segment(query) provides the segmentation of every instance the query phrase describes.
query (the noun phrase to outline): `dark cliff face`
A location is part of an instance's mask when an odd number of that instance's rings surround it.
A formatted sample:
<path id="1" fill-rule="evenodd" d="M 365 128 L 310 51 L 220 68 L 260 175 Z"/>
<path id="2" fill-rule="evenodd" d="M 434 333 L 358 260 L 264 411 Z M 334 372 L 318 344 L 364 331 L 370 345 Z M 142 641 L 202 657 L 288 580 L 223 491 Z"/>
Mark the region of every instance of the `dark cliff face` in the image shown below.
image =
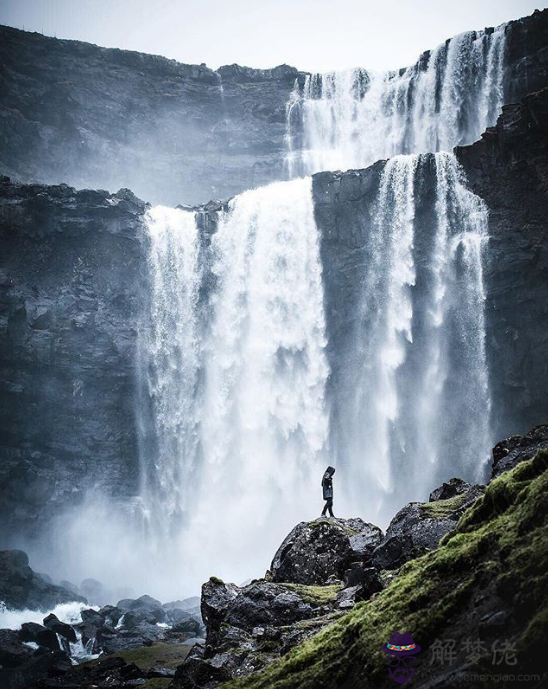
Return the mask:
<path id="1" fill-rule="evenodd" d="M 377 359 L 368 358 L 374 353 L 365 343 L 368 334 L 375 326 L 377 315 L 388 307 L 378 300 L 378 295 L 368 290 L 380 253 L 376 230 L 380 188 L 387 161 L 380 161 L 368 168 L 344 172 L 322 172 L 313 176 L 313 191 L 316 221 L 320 235 L 320 248 L 323 276 L 328 359 L 330 366 L 328 397 L 330 401 L 330 445 L 335 461 L 344 466 L 350 456 L 363 456 L 364 444 L 371 441 L 358 430 L 368 422 L 366 409 L 372 409 L 371 399 L 376 393 L 368 387 L 366 371 L 378 365 Z M 429 363 L 422 354 L 426 350 L 429 336 L 425 322 L 425 312 L 428 308 L 432 280 L 431 255 L 437 228 L 436 195 L 436 166 L 434 154 L 426 154 L 418 158 L 413 186 L 415 214 L 413 247 L 412 252 L 417 281 L 410 291 L 413 314 L 412 323 L 412 341 L 405 344 L 405 361 L 397 371 L 395 382 L 401 407 L 400 434 L 406 437 L 406 442 L 391 440 L 395 470 L 400 477 L 395 502 L 403 503 L 413 498 L 413 477 L 417 470 L 412 457 L 412 447 L 405 451 L 406 443 L 418 447 L 420 442 L 414 435 L 412 419 L 420 392 L 420 381 Z M 453 426 L 454 410 L 445 409 L 438 412 L 444 416 L 447 433 L 446 466 L 457 466 L 462 447 L 457 447 L 451 440 L 458 432 Z M 454 379 L 460 368 L 455 366 L 446 382 L 447 387 L 457 389 L 458 381 Z M 440 466 L 439 473 L 431 478 L 432 486 L 446 479 Z M 388 280 L 388 269 L 380 280 Z M 399 443 L 403 449 L 400 453 L 396 448 Z"/>
<path id="2" fill-rule="evenodd" d="M 548 10 L 536 11 L 530 16 L 509 23 L 506 57 L 508 67 L 505 87 L 504 102 L 508 103 L 517 102 L 527 94 L 538 90 L 544 87 L 548 81 Z"/>
<path id="3" fill-rule="evenodd" d="M 0 276 L 0 402 L 3 420 L 0 435 L 0 516 L 3 538 L 8 543 L 15 531 L 38 532 L 54 512 L 83 498 L 83 486 L 103 485 L 108 492 L 124 496 L 135 491 L 138 473 L 134 406 L 136 398 L 134 368 L 138 315 L 146 280 L 142 228 L 143 203 L 125 189 L 114 195 L 99 191 L 76 191 L 65 185 L 54 187 L 14 185 L 4 179 L 0 184 L 0 252 L 3 261 Z"/>
<path id="4" fill-rule="evenodd" d="M 204 66 L 186 65 L 157 56 L 100 47 L 76 41 L 59 40 L 0 26 L 0 110 L 1 172 L 23 181 L 51 183 L 67 182 L 78 187 L 117 189 L 125 186 L 154 204 L 201 203 L 213 198 L 226 198 L 251 187 L 262 185 L 284 177 L 285 105 L 299 72 L 285 65 L 271 70 L 254 70 L 233 65 L 213 71 Z"/>
<path id="5" fill-rule="evenodd" d="M 68 183 L 80 188 L 131 188 L 137 195 L 155 204 L 203 203 L 212 198 L 227 198 L 244 190 L 285 178 L 285 107 L 296 78 L 302 83 L 306 74 L 284 65 L 266 71 L 231 65 L 213 71 L 204 66 L 186 65 L 157 56 L 100 47 L 76 41 L 59 40 L 0 26 L 0 172 L 24 182 Z M 548 67 L 548 10 L 508 24 L 505 102 L 513 102 L 546 84 Z"/>
<path id="6" fill-rule="evenodd" d="M 488 340 L 494 407 L 494 427 L 499 435 L 523 431 L 526 427 L 545 420 L 548 416 L 546 393 L 548 386 L 548 334 L 546 326 L 548 322 L 548 141 L 548 88 L 525 97 L 521 104 L 505 106 L 496 126 L 488 130 L 480 141 L 471 146 L 456 149 L 457 156 L 464 168 L 472 191 L 482 197 L 489 207 L 489 247 L 486 267 Z"/>

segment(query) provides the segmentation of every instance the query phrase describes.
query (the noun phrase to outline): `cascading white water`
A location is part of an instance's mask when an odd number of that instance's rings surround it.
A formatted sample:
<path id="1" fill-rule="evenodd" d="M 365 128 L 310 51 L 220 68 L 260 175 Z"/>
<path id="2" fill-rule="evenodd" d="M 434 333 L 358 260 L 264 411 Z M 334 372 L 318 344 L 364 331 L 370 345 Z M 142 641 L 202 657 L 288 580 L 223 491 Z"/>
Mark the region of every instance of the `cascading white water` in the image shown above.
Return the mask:
<path id="1" fill-rule="evenodd" d="M 375 504 L 375 514 L 392 488 L 393 475 L 390 440 L 391 429 L 397 422 L 400 412 L 395 375 L 405 359 L 405 342 L 411 340 L 412 310 L 409 291 L 415 281 L 415 270 L 413 259 L 414 184 L 417 156 L 399 156 L 388 161 L 381 182 L 370 242 L 370 258 L 364 277 L 362 306 L 359 320 L 365 324 L 358 334 L 358 368 L 350 373 L 355 397 L 351 414 L 356 423 L 347 436 L 348 447 L 346 469 L 355 493 L 352 501 L 357 506 L 364 494 L 368 494 L 367 509 Z"/>
<path id="2" fill-rule="evenodd" d="M 206 340 L 204 399 L 201 421 L 204 465 L 191 538 L 202 543 L 201 554 L 212 565 L 230 557 L 233 562 L 249 559 L 250 543 L 256 559 L 266 564 L 281 536 L 305 515 L 312 518 L 318 512 L 318 498 L 309 488 L 321 473 L 327 433 L 324 392 L 327 375 L 321 272 L 317 232 L 313 211 L 311 179 L 300 179 L 246 192 L 232 200 L 229 210 L 222 216 L 212 244 L 213 272 L 219 284 L 211 299 L 211 328 Z M 250 576 L 243 566 L 240 577 Z"/>
<path id="3" fill-rule="evenodd" d="M 378 160 L 401 154 L 441 151 L 477 140 L 488 126 L 493 125 L 502 106 L 505 50 L 505 24 L 492 32 L 469 32 L 461 34 L 441 45 L 414 65 L 399 72 L 374 73 L 359 69 L 321 75 L 314 74 L 307 78 L 302 93 L 297 82 L 286 109 L 287 115 L 288 166 L 290 174 L 310 174 L 322 170 L 362 168 Z M 301 138 L 301 147 L 294 144 L 298 134 Z"/>
<path id="4" fill-rule="evenodd" d="M 485 293 L 483 271 L 483 255 L 488 236 L 488 212 L 485 203 L 467 188 L 463 172 L 453 154 L 439 152 L 436 156 L 438 234 L 441 238 L 439 244 L 445 243 L 445 252 L 450 265 L 447 277 L 448 287 L 444 289 L 440 302 L 445 297 L 447 304 L 447 316 L 437 326 L 441 330 L 446 319 L 451 327 L 446 332 L 446 351 L 454 371 L 447 406 L 451 409 L 450 419 L 453 426 L 441 441 L 446 444 L 457 437 L 460 444 L 457 467 L 468 480 L 483 481 L 485 466 L 478 462 L 478 456 L 487 459 L 492 442 L 489 423 L 491 407 L 486 349 L 485 310 Z M 441 446 L 438 450 L 438 462 L 444 451 Z M 430 398 L 431 405 L 436 402 Z"/>
<path id="5" fill-rule="evenodd" d="M 145 490 L 144 501 L 155 527 L 150 535 L 184 556 L 200 557 L 184 564 L 186 582 L 192 581 L 195 587 L 212 573 L 237 580 L 260 573 L 284 535 L 299 519 L 315 517 L 321 504 L 315 489 L 327 460 L 324 455 L 328 432 L 325 395 L 327 372 L 321 269 L 310 178 L 278 183 L 238 195 L 221 216 L 207 254 L 201 257 L 194 215 L 157 207 L 149 213 L 151 291 L 151 333 L 143 343 L 157 443 L 154 467 L 144 462 Z M 210 288 L 204 320 L 199 317 L 198 294 L 206 264 Z M 173 516 L 187 516 L 174 531 Z"/>
<path id="6" fill-rule="evenodd" d="M 350 478 L 351 503 L 367 511 L 368 518 L 384 520 L 407 500 L 426 499 L 433 486 L 455 474 L 471 481 L 481 480 L 491 442 L 489 430 L 490 401 L 485 346 L 484 300 L 482 252 L 487 236 L 487 212 L 483 202 L 466 188 L 459 165 L 452 153 L 435 154 L 435 206 L 430 231 L 424 219 L 417 225 L 416 185 L 427 177 L 429 158 L 416 155 L 395 157 L 387 162 L 382 175 L 368 246 L 369 259 L 364 267 L 361 308 L 354 340 L 355 353 L 348 356 L 360 369 L 349 374 L 348 409 L 343 411 L 342 437 L 333 440 Z"/>
<path id="7" fill-rule="evenodd" d="M 199 330 L 198 302 L 202 271 L 199 237 L 194 213 L 158 206 L 147 212 L 147 224 L 149 229 L 151 294 L 150 326 L 141 345 L 147 381 L 147 390 L 151 403 L 151 414 L 154 429 L 152 443 L 146 443 L 143 452 L 143 495 L 145 509 L 150 522 L 159 522 L 162 532 L 167 534 L 188 508 L 188 492 L 195 478 L 198 447 L 196 403 L 202 334 Z"/>

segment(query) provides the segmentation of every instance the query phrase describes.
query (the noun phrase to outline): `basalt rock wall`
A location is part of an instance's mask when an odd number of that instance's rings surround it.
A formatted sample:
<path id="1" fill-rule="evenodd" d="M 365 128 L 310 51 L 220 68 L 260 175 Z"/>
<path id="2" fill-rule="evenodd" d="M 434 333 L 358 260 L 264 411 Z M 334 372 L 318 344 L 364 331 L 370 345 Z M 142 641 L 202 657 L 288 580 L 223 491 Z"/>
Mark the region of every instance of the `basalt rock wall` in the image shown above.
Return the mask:
<path id="1" fill-rule="evenodd" d="M 548 406 L 545 392 L 548 385 L 548 364 L 545 353 L 548 349 L 548 208 L 548 88 L 524 97 L 520 104 L 506 106 L 495 127 L 488 130 L 479 142 L 455 151 L 465 171 L 470 188 L 484 199 L 489 209 L 489 240 L 485 277 L 486 289 L 487 345 L 490 358 L 491 385 L 493 398 L 493 425 L 496 436 L 524 432 L 528 426 L 544 422 L 548 417 Z"/>
<path id="2" fill-rule="evenodd" d="M 11 183 L 5 177 L 0 184 L 0 252 L 2 264 L 0 275 L 0 406 L 3 415 L 0 433 L 0 517 L 3 546 L 9 545 L 17 531 L 38 532 L 52 515 L 84 498 L 84 487 L 97 485 L 110 493 L 122 497 L 135 492 L 138 478 L 134 404 L 137 396 L 134 372 L 139 309 L 146 291 L 142 223 L 145 205 L 126 189 L 113 195 L 99 191 L 77 191 L 67 186 L 24 186 Z"/>
<path id="3" fill-rule="evenodd" d="M 284 177 L 285 104 L 300 72 L 286 65 L 267 70 L 255 70 L 235 65 L 221 67 L 216 73 L 204 65 L 186 65 L 158 56 L 101 47 L 77 41 L 61 40 L 0 26 L 0 172 L 26 182 L 69 183 L 79 188 L 130 188 L 139 196 L 157 204 L 202 203 L 212 198 L 226 198 L 251 187 L 263 185 Z"/>

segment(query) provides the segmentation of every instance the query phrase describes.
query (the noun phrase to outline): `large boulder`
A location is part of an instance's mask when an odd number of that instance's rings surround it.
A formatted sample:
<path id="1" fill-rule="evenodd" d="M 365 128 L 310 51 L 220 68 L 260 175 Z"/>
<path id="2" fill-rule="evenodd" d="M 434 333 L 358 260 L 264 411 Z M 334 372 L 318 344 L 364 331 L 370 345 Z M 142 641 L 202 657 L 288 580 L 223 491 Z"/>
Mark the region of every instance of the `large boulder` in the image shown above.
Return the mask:
<path id="1" fill-rule="evenodd" d="M 504 472 L 510 470 L 518 464 L 531 458 L 542 448 L 548 447 L 548 424 L 546 424 L 535 427 L 525 435 L 515 435 L 507 438 L 496 444 L 492 451 L 493 460 L 492 469 L 492 478 L 495 478 Z"/>
<path id="2" fill-rule="evenodd" d="M 200 607 L 200 598 L 196 596 L 195 596 L 181 600 L 172 601 L 163 604 L 164 609 L 169 610 L 174 609 L 178 609 L 192 611 Z"/>
<path id="3" fill-rule="evenodd" d="M 358 518 L 344 520 L 338 519 L 321 518 L 311 522 L 302 522 L 295 527 L 285 539 L 274 556 L 270 569 L 272 581 L 317 585 L 327 584 L 332 579 L 342 580 L 345 572 L 354 561 L 366 564 L 370 561 L 372 552 L 382 539 L 382 531 L 377 527 Z"/>
<path id="4" fill-rule="evenodd" d="M 239 587 L 230 583 L 225 583 L 215 577 L 211 577 L 202 587 L 201 609 L 202 617 L 208 629 L 219 626 L 223 620 L 229 606 L 236 598 L 240 591 Z"/>
<path id="5" fill-rule="evenodd" d="M 412 502 L 400 510 L 391 521 L 383 540 L 375 549 L 372 556 L 373 565 L 380 570 L 398 568 L 407 561 L 436 548 L 444 535 L 454 529 L 458 520 L 464 511 L 483 494 L 485 486 L 471 485 L 459 479 L 452 479 L 432 492 L 428 503 Z"/>
<path id="6" fill-rule="evenodd" d="M 70 625 L 60 621 L 57 616 L 52 613 L 43 619 L 44 627 L 51 630 L 56 634 L 64 638 L 71 643 L 75 643 L 77 639 L 75 631 Z"/>
<path id="7" fill-rule="evenodd" d="M 167 614 L 161 602 L 147 595 L 143 595 L 137 599 L 123 599 L 118 602 L 116 607 L 125 612 L 124 620 L 128 620 L 128 625 L 130 619 L 137 621 L 145 621 L 151 624 L 155 624 L 166 620 Z"/>
<path id="8" fill-rule="evenodd" d="M 20 550 L 0 551 L 0 598 L 9 609 L 51 609 L 59 604 L 74 601 L 87 602 L 85 598 L 74 593 L 62 587 L 51 584 L 31 569 L 27 554 Z"/>
<path id="9" fill-rule="evenodd" d="M 33 643 L 53 651 L 60 650 L 59 642 L 55 631 L 42 625 L 35 623 L 23 623 L 18 633 L 21 641 L 28 643 Z"/>
<path id="10" fill-rule="evenodd" d="M 315 586 L 258 580 L 242 587 L 225 583 L 213 577 L 202 586 L 202 615 L 207 626 L 206 647 L 195 646 L 176 674 L 173 686 L 178 689 L 213 686 L 217 683 L 237 676 L 242 677 L 258 670 L 293 647 L 340 615 L 346 604 L 346 600 L 337 600 L 341 585 Z M 354 605 L 355 595 L 349 605 Z"/>

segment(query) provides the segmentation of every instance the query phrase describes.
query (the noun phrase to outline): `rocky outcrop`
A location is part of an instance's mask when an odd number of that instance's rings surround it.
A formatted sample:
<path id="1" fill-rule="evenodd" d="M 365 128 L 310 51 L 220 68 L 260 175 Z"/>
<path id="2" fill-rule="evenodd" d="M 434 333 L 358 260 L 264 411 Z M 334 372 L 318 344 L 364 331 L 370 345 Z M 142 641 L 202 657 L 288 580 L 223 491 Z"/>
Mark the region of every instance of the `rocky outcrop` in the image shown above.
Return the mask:
<path id="1" fill-rule="evenodd" d="M 293 529 L 283 542 L 275 555 L 270 568 L 273 582 L 288 582 L 312 585 L 326 585 L 332 580 L 342 580 L 347 569 L 355 562 L 363 563 L 369 561 L 372 551 L 382 538 L 382 533 L 379 528 L 358 518 L 344 520 L 338 519 L 321 518 L 312 522 L 302 522 Z"/>
<path id="2" fill-rule="evenodd" d="M 489 235 L 488 258 L 485 275 L 487 303 L 486 313 L 488 338 L 487 345 L 490 362 L 490 381 L 493 398 L 493 426 L 497 437 L 524 430 L 548 418 L 545 391 L 548 387 L 548 360 L 541 354 L 548 349 L 548 332 L 545 325 L 548 320 L 548 154 L 548 89 L 526 96 L 520 104 L 506 106 L 495 127 L 487 131 L 480 141 L 468 147 L 456 148 L 456 154 L 466 173 L 470 188 L 485 201 L 489 209 Z"/>
<path id="3" fill-rule="evenodd" d="M 452 479 L 432 492 L 429 503 L 414 502 L 407 505 L 398 512 L 390 523 L 385 536 L 372 555 L 372 563 L 380 570 L 398 568 L 409 560 L 437 548 L 442 537 L 454 529 L 460 517 L 484 492 L 484 486 L 470 485 L 460 479 Z"/>
<path id="4" fill-rule="evenodd" d="M 505 439 L 496 444 L 492 452 L 493 461 L 492 470 L 492 479 L 505 472 L 514 468 L 517 464 L 530 459 L 540 450 L 544 448 L 548 448 L 548 425 L 542 425 L 534 428 L 525 435 L 515 435 Z"/>
<path id="5" fill-rule="evenodd" d="M 204 647 L 196 646 L 175 675 L 174 686 L 181 689 L 212 686 L 234 677 L 242 677 L 258 670 L 287 652 L 296 645 L 342 614 L 341 584 L 314 586 L 258 580 L 244 587 L 240 587 L 212 578 L 202 586 L 202 613 L 207 629 L 206 643 Z"/>
<path id="6" fill-rule="evenodd" d="M 470 485 L 458 479 L 453 479 L 434 491 L 431 503 L 414 503 L 401 510 L 392 521 L 384 538 L 380 529 L 357 518 L 347 520 L 328 518 L 298 524 L 283 541 L 265 578 L 241 587 L 212 578 L 202 586 L 201 611 L 207 630 L 206 645 L 194 648 L 175 674 L 173 689 L 211 688 L 231 679 L 247 677 L 287 654 L 293 648 L 355 607 L 356 603 L 375 599 L 388 581 L 398 574 L 381 571 L 400 567 L 405 562 L 436 548 L 442 536 L 455 528 L 459 518 L 483 492 L 483 487 Z"/>
<path id="7" fill-rule="evenodd" d="M 0 253 L 3 259 L 0 274 L 0 405 L 4 414 L 0 440 L 0 517 L 3 545 L 9 547 L 20 530 L 39 537 L 43 526 L 60 510 L 79 504 L 86 488 L 94 485 L 119 499 L 135 493 L 137 450 L 134 405 L 136 397 L 135 358 L 138 323 L 147 287 L 142 216 L 146 206 L 130 192 L 77 191 L 65 185 L 50 187 L 17 185 L 4 178 L 0 183 Z"/>
<path id="8" fill-rule="evenodd" d="M 27 554 L 19 550 L 0 551 L 0 599 L 7 608 L 13 609 L 48 610 L 59 604 L 74 601 L 80 601 L 86 603 L 86 599 L 60 586 L 53 585 L 31 569 Z"/>
<path id="9" fill-rule="evenodd" d="M 245 689 L 320 687 L 344 687 L 360 689 L 387 689 L 395 684 L 387 671 L 386 656 L 381 650 L 394 630 L 409 630 L 421 650 L 416 657 L 414 683 L 423 688 L 456 689 L 463 686 L 485 687 L 482 675 L 499 676 L 503 686 L 514 686 L 513 678 L 503 679 L 503 674 L 516 676 L 518 672 L 536 676 L 532 681 L 539 687 L 544 686 L 548 678 L 543 652 L 546 627 L 546 591 L 548 572 L 546 567 L 547 517 L 545 498 L 548 487 L 548 451 L 544 448 L 533 458 L 504 474 L 487 487 L 485 495 L 464 513 L 453 534 L 447 537 L 436 551 L 407 563 L 388 586 L 370 601 L 354 608 L 319 634 L 270 664 L 262 671 L 232 683 L 231 687 Z M 209 688 L 217 685 L 210 675 L 202 685 Z"/>

